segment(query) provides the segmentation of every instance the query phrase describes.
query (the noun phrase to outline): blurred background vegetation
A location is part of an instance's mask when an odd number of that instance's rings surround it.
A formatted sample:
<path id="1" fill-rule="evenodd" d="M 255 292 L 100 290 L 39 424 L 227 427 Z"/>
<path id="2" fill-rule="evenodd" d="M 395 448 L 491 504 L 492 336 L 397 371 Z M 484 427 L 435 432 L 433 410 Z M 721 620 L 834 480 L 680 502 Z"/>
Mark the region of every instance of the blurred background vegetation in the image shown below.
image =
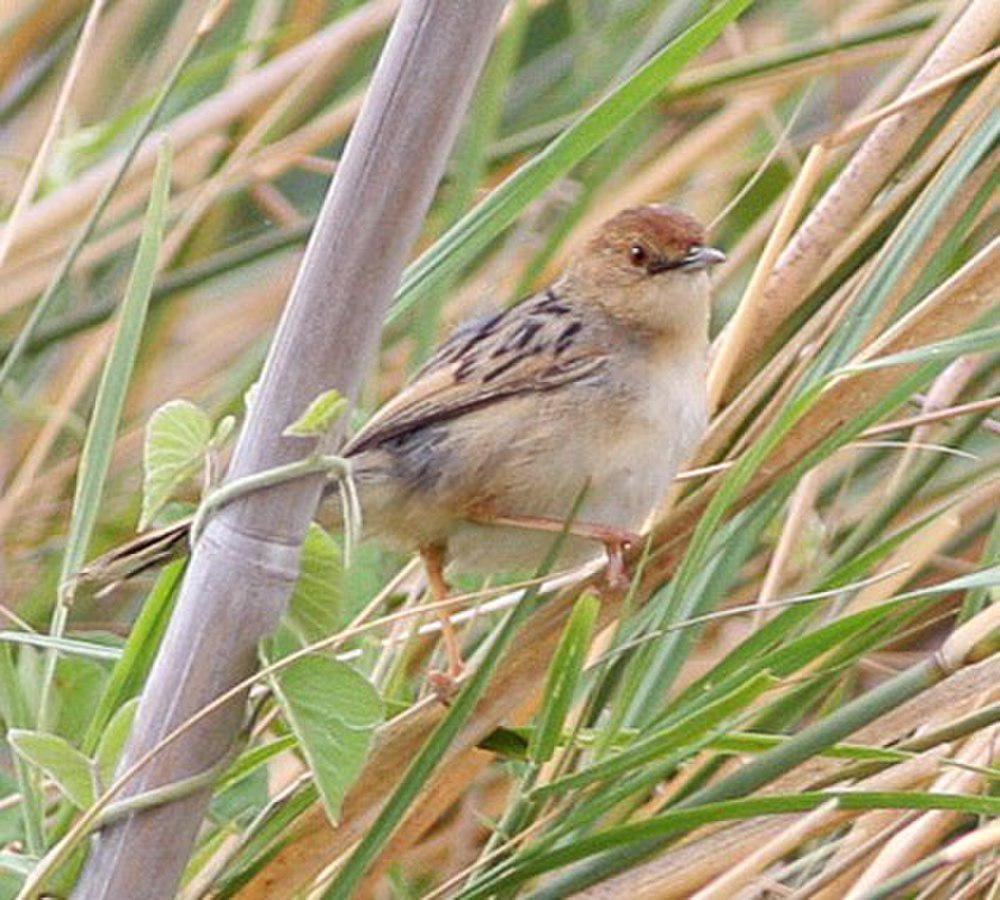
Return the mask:
<path id="1" fill-rule="evenodd" d="M 719 411 L 702 449 L 659 514 L 632 593 L 621 605 L 574 586 L 517 601 L 500 586 L 468 582 L 460 626 L 470 654 L 481 648 L 477 695 L 448 709 L 422 695 L 437 635 L 408 562 L 364 544 L 345 569 L 339 544 L 317 528 L 287 641 L 327 641 L 323 667 L 260 680 L 239 758 L 225 771 L 186 877 L 183 896 L 566 896 L 598 883 L 608 896 L 688 897 L 1000 897 L 997 769 L 1000 668 L 997 655 L 997 271 L 998 5 L 971 0 L 759 0 L 751 4 L 664 0 L 512 0 L 396 306 L 357 419 L 363 421 L 464 317 L 497 309 L 544 285 L 587 231 L 623 206 L 666 199 L 700 217 L 729 258 L 715 276 L 713 391 Z M 143 502 L 143 434 L 154 410 L 181 397 L 203 409 L 206 424 L 242 415 L 307 237 L 398 3 L 391 0 L 128 0 L 8 0 L 0 9 L 0 451 L 0 713 L 9 736 L 0 765 L 0 891 L 12 897 L 45 857 L 50 891 L 68 893 L 82 853 L 54 861 L 50 852 L 108 784 L 180 573 L 178 566 L 102 594 L 64 589 L 81 562 L 134 535 Z M 165 522 L 198 504 L 206 452 L 217 470 L 227 450 L 203 441 L 156 521 Z M 323 741 L 370 684 L 376 688 L 353 727 L 371 737 L 349 752 Z M 133 369 L 120 362 L 127 346 L 128 298 L 141 308 L 149 307 Z M 316 688 L 323 708 L 314 729 L 298 713 Z M 137 251 L 142 230 L 163 240 L 150 260 Z M 403 773 L 421 746 L 426 769 Z M 501 663 L 501 642 L 526 629 Z M 699 18 L 714 8 L 716 40 Z"/>

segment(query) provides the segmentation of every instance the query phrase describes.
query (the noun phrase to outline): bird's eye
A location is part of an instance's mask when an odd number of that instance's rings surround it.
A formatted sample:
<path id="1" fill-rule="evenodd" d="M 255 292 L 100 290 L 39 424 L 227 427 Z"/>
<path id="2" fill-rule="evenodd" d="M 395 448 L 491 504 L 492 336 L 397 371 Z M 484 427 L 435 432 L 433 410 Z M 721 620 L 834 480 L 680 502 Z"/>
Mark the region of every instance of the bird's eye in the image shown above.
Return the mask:
<path id="1" fill-rule="evenodd" d="M 647 251 L 640 245 L 636 244 L 631 246 L 629 249 L 629 257 L 631 262 L 635 265 L 639 266 L 644 265 L 647 259 Z"/>

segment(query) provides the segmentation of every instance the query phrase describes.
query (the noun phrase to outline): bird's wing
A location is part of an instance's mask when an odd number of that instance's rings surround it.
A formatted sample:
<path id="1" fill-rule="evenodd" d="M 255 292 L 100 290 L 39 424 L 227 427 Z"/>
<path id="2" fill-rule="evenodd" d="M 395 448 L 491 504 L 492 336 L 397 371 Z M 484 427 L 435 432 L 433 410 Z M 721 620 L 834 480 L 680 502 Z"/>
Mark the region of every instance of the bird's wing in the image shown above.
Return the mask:
<path id="1" fill-rule="evenodd" d="M 344 455 L 354 454 L 429 425 L 454 418 L 515 395 L 548 391 L 595 374 L 605 366 L 608 356 L 600 341 L 594 340 L 586 322 L 573 307 L 550 291 L 533 297 L 497 315 L 475 321 L 457 330 L 396 397 L 384 405 L 346 445 Z"/>

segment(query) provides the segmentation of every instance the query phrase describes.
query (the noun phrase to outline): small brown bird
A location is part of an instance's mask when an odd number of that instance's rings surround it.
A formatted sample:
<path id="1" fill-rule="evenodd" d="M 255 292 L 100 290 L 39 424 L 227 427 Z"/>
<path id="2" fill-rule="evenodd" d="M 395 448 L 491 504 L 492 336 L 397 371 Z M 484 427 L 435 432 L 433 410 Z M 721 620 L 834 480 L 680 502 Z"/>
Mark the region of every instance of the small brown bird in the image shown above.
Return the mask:
<path id="1" fill-rule="evenodd" d="M 341 451 L 352 460 L 366 534 L 398 549 L 422 554 L 432 592 L 440 599 L 447 595 L 446 566 L 473 572 L 533 572 L 550 549 L 578 497 L 583 498 L 557 564 L 562 567 L 584 563 L 607 551 L 610 581 L 619 584 L 623 576 L 622 551 L 663 496 L 683 460 L 693 451 L 707 423 L 706 368 L 710 291 L 707 269 L 725 259 L 720 251 L 706 246 L 703 228 L 689 216 L 668 206 L 654 205 L 622 211 L 598 229 L 552 286 L 508 309 L 460 327 L 394 399 L 387 403 Z M 461 672 L 461 656 L 447 616 L 442 619 L 451 676 Z M 174 527 L 169 546 L 181 535 Z"/>

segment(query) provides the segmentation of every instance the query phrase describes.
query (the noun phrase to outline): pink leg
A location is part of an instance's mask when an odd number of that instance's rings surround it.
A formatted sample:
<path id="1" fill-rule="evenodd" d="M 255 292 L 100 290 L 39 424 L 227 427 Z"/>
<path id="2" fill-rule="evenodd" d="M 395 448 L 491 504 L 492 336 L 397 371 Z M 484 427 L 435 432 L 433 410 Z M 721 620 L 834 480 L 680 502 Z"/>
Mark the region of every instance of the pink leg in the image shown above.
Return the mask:
<path id="1" fill-rule="evenodd" d="M 473 512 L 466 517 L 477 524 L 505 526 L 555 533 L 567 532 L 575 536 L 591 539 L 604 545 L 608 557 L 607 578 L 609 586 L 615 590 L 626 590 L 630 582 L 626 569 L 623 555 L 626 548 L 637 545 L 643 540 L 640 535 L 629 530 L 580 521 L 573 522 L 567 530 L 565 522 L 554 518 L 539 516 L 512 516 Z"/>
<path id="2" fill-rule="evenodd" d="M 465 666 L 455 628 L 447 611 L 439 610 L 437 615 L 442 627 L 442 637 L 448 661 L 448 668 L 446 672 L 437 671 L 429 673 L 428 679 L 435 692 L 444 699 L 449 699 L 457 689 L 457 681 L 464 672 Z M 447 599 L 450 595 L 450 588 L 444 576 L 445 548 L 439 544 L 421 548 L 420 553 L 426 572 L 430 591 L 435 601 Z"/>

